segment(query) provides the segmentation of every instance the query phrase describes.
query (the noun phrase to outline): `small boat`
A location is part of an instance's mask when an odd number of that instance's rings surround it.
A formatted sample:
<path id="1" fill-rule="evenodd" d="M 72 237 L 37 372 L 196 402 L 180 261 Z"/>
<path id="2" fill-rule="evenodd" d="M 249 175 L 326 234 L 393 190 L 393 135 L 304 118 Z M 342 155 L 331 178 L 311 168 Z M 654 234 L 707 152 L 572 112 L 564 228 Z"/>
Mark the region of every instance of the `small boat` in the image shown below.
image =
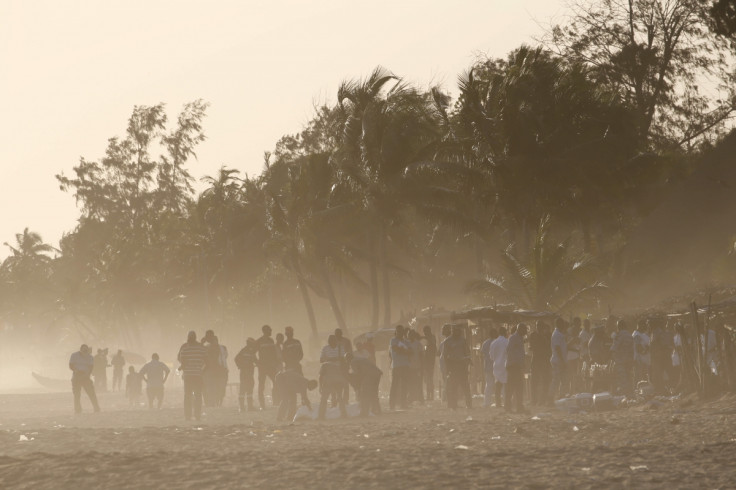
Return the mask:
<path id="1" fill-rule="evenodd" d="M 34 372 L 30 373 L 36 381 L 44 387 L 50 390 L 59 392 L 60 391 L 69 391 L 71 388 L 71 380 L 57 379 L 49 378 L 38 374 Z"/>

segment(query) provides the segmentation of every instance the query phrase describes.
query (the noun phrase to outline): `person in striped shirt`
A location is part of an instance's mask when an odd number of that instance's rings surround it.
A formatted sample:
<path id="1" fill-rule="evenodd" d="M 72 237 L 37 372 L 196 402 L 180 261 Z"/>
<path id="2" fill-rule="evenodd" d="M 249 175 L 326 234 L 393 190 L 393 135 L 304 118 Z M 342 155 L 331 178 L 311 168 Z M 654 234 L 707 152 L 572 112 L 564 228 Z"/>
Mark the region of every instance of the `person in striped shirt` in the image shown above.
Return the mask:
<path id="1" fill-rule="evenodd" d="M 196 420 L 200 420 L 202 409 L 203 372 L 206 362 L 206 350 L 204 346 L 198 342 L 194 331 L 190 331 L 188 335 L 187 342 L 182 345 L 179 351 L 178 359 L 181 364 L 179 369 L 182 373 L 182 377 L 184 385 L 184 414 L 186 420 L 190 420 L 193 413 Z"/>

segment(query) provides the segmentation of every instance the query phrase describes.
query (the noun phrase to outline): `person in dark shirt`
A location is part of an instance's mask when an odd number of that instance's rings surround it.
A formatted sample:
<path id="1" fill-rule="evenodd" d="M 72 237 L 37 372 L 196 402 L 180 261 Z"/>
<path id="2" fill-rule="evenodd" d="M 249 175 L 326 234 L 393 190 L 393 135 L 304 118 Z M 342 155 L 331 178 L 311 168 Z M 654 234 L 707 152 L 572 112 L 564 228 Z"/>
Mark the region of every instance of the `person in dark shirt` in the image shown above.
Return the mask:
<path id="1" fill-rule="evenodd" d="M 457 409 L 457 390 L 462 391 L 465 397 L 466 407 L 471 409 L 472 405 L 472 397 L 470 392 L 469 377 L 469 367 L 471 362 L 470 351 L 466 339 L 462 334 L 464 329 L 458 325 L 452 326 L 452 334 L 443 343 L 441 358 L 444 362 L 444 365 L 447 372 L 447 399 L 448 407 L 452 409 Z"/>
<path id="2" fill-rule="evenodd" d="M 258 392 L 259 404 L 262 411 L 266 408 L 265 399 L 265 387 L 266 379 L 270 378 L 272 385 L 274 384 L 276 375 L 279 370 L 280 361 L 277 347 L 272 337 L 272 328 L 268 325 L 264 325 L 262 328 L 263 335 L 257 340 L 257 355 L 258 377 Z M 278 404 L 277 395 L 275 398 L 272 388 L 272 401 L 274 405 Z"/>
<path id="3" fill-rule="evenodd" d="M 302 404 L 311 410 L 312 407 L 308 397 L 307 391 L 315 389 L 318 384 L 316 380 L 309 380 L 300 373 L 293 369 L 287 369 L 277 374 L 275 379 L 274 390 L 280 402 L 277 417 L 277 421 L 285 420 L 289 421 L 293 420 L 297 410 L 297 394 L 301 396 Z"/>
<path id="4" fill-rule="evenodd" d="M 282 347 L 282 356 L 284 364 L 284 368 L 287 370 L 294 370 L 301 374 L 303 374 L 301 363 L 303 356 L 303 350 L 301 342 L 294 338 L 294 329 L 290 326 L 285 327 L 285 334 L 286 338 Z"/>
<path id="5" fill-rule="evenodd" d="M 370 359 L 352 356 L 349 352 L 345 357 L 347 362 L 350 366 L 351 370 L 349 377 L 350 384 L 353 386 L 360 404 L 360 413 L 361 417 L 368 416 L 371 412 L 375 415 L 381 415 L 381 410 L 380 403 L 378 394 L 380 381 L 383 373 Z"/>
<path id="6" fill-rule="evenodd" d="M 344 360 L 345 354 L 354 352 L 351 341 L 347 338 L 343 336 L 343 331 L 339 328 L 335 328 L 334 334 L 337 340 L 340 358 Z M 345 383 L 343 396 L 345 404 L 349 403 L 349 384 Z M 346 362 L 342 362 L 344 373 L 343 373 L 346 378 L 348 373 L 348 367 Z"/>
<path id="7" fill-rule="evenodd" d="M 254 410 L 253 397 L 255 365 L 256 367 L 257 341 L 252 338 L 247 338 L 246 345 L 235 357 L 235 362 L 240 372 L 239 399 L 239 405 L 241 413 L 246 411 L 245 400 L 247 395 L 247 410 L 250 411 Z"/>
<path id="8" fill-rule="evenodd" d="M 202 408 L 202 393 L 203 381 L 202 374 L 206 364 L 206 349 L 201 343 L 197 342 L 195 331 L 189 331 L 187 342 L 182 345 L 178 354 L 184 387 L 184 412 L 186 420 L 190 420 L 193 412 L 196 420 L 200 420 Z"/>
<path id="9" fill-rule="evenodd" d="M 81 394 L 82 388 L 86 392 L 93 406 L 94 412 L 99 412 L 100 409 L 96 395 L 94 385 L 90 377 L 94 366 L 94 359 L 90 352 L 90 348 L 86 344 L 82 344 L 79 351 L 72 354 L 69 363 L 69 367 L 72 372 L 72 389 L 73 393 L 75 414 L 79 414 L 82 412 L 81 403 Z"/>

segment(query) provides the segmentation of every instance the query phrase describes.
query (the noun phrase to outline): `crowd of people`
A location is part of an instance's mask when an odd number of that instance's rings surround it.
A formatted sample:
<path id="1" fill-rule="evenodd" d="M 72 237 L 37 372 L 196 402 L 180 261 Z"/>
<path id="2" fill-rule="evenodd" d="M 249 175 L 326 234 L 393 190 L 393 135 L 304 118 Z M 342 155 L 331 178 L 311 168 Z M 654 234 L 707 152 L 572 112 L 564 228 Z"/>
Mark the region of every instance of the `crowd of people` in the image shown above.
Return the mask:
<path id="1" fill-rule="evenodd" d="M 532 327 L 525 323 L 514 325 L 481 325 L 472 331 L 465 325 L 443 325 L 439 345 L 431 327 L 425 326 L 421 332 L 398 324 L 387 347 L 391 378 L 388 400 L 389 410 L 406 409 L 411 403 L 431 401 L 438 395 L 454 410 L 462 396 L 468 409 L 473 405 L 473 363 L 482 376 L 484 406 L 520 412 L 525 411 L 525 392 L 533 405 L 546 405 L 574 393 L 608 391 L 628 396 L 643 382 L 651 394 L 666 394 L 682 388 L 685 374 L 681 367 L 692 343 L 681 324 L 654 318 L 638 322 L 632 332 L 626 321 L 610 319 L 594 328 L 589 320 L 555 318 L 554 327 L 541 320 Z M 254 395 L 257 380 L 258 410 L 266 409 L 266 388 L 270 382 L 272 404 L 278 407 L 277 420 L 291 420 L 297 410 L 297 399 L 311 410 L 308 392 L 319 387 L 320 399 L 317 417 L 323 419 L 330 404 L 345 415 L 352 388 L 362 416 L 381 414 L 379 390 L 383 372 L 376 363 L 376 349 L 370 334 L 355 345 L 337 328 L 320 351 L 318 380 L 305 378 L 302 366 L 304 352 L 301 342 L 294 337 L 294 329 L 288 326 L 274 338 L 272 328 L 264 324 L 260 338 L 249 338 L 234 359 L 239 375 L 238 404 L 241 412 L 256 410 Z M 184 416 L 200 420 L 203 406 L 222 406 L 225 397 L 228 377 L 227 350 L 211 329 L 200 339 L 192 330 L 177 355 L 184 388 Z M 105 366 L 113 366 L 113 390 L 121 389 L 123 367 L 127 364 L 121 350 L 107 363 L 107 349 L 100 349 L 93 358 L 90 348 L 84 345 L 70 359 L 75 412 L 81 411 L 80 398 L 82 390 L 87 393 L 95 411 L 100 410 L 95 391 L 106 390 Z M 132 365 L 125 380 L 125 392 L 132 405 L 137 405 L 145 381 L 149 408 L 161 407 L 164 396 L 164 386 L 171 370 L 155 354 L 137 373 Z M 707 364 L 714 371 L 718 369 L 715 332 L 709 330 L 703 344 Z M 436 360 L 439 364 L 440 390 L 435 389 Z"/>

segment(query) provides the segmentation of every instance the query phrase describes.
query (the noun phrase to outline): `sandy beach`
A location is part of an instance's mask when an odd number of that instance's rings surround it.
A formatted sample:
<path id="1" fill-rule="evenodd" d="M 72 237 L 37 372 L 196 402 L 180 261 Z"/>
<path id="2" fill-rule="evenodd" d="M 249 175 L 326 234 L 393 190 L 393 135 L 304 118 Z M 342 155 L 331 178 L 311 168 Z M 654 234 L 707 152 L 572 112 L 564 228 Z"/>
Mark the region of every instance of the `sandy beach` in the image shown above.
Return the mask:
<path id="1" fill-rule="evenodd" d="M 688 399 L 667 404 L 654 411 L 636 407 L 604 413 L 568 414 L 550 409 L 531 410 L 529 414 L 508 414 L 494 408 L 447 410 L 437 403 L 371 418 L 285 424 L 275 424 L 275 410 L 238 414 L 235 398 L 229 395 L 224 408 L 208 409 L 201 424 L 182 420 L 181 393 L 170 389 L 164 410 L 150 411 L 143 407 L 131 409 L 121 394 L 111 393 L 101 395 L 102 413 L 71 414 L 71 394 L 1 395 L 0 405 L 0 487 L 5 488 L 282 488 L 623 488 L 733 488 L 736 484 L 733 462 L 736 458 L 736 397 L 727 397 L 704 404 Z"/>

